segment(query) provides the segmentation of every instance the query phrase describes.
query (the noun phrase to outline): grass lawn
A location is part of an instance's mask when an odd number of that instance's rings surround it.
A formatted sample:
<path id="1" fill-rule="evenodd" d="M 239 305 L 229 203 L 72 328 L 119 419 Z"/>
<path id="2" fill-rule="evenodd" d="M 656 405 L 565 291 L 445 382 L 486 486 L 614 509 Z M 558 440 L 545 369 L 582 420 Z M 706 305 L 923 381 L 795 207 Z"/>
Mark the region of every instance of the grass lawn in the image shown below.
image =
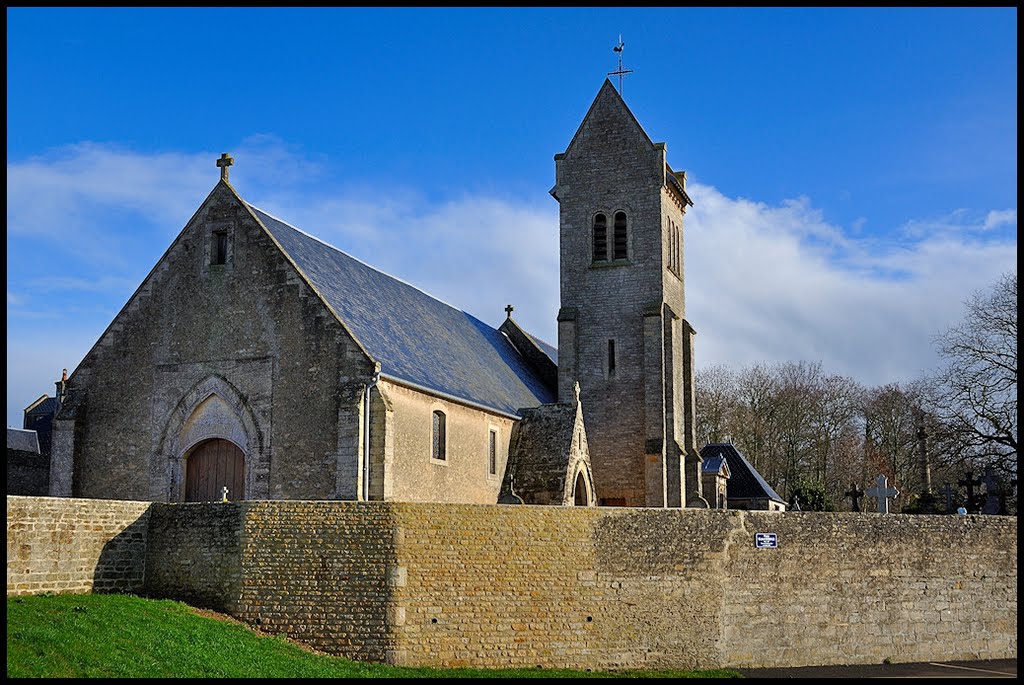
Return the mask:
<path id="1" fill-rule="evenodd" d="M 518 669 L 502 670 L 403 668 L 357 662 L 313 653 L 283 639 L 258 634 L 235 622 L 202 616 L 183 603 L 118 595 L 48 595 L 7 598 L 7 677 L 299 677 L 322 678 L 355 677 L 739 677 L 732 671 L 627 671 L 602 673 L 541 669 Z"/>

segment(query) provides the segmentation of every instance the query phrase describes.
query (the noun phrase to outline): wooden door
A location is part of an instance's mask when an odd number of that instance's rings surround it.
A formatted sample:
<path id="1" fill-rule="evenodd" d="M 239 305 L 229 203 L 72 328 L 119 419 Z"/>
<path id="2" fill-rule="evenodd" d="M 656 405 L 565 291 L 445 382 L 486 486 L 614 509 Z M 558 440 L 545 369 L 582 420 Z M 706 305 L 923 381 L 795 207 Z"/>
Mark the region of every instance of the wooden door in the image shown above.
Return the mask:
<path id="1" fill-rule="evenodd" d="M 194 449 L 187 459 L 186 468 L 186 501 L 218 501 L 222 499 L 223 488 L 228 487 L 228 499 L 234 501 L 244 499 L 245 474 L 243 453 L 236 445 L 224 439 L 213 439 L 202 443 Z"/>

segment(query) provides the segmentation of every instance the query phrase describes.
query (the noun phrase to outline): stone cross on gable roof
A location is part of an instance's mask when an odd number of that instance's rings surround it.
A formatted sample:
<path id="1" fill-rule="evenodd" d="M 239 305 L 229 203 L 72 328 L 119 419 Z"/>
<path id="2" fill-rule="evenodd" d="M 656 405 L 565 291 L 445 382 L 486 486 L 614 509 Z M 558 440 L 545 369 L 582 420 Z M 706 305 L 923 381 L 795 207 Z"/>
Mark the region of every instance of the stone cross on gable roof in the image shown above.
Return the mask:
<path id="1" fill-rule="evenodd" d="M 877 498 L 878 513 L 889 514 L 889 499 L 897 497 L 900 493 L 895 487 L 888 486 L 887 478 L 884 474 L 877 477 L 875 486 L 867 490 L 866 495 Z"/>
<path id="2" fill-rule="evenodd" d="M 222 153 L 221 157 L 216 162 L 216 166 L 220 168 L 220 176 L 221 180 L 227 182 L 228 180 L 228 169 L 233 163 L 233 158 L 226 153 Z"/>

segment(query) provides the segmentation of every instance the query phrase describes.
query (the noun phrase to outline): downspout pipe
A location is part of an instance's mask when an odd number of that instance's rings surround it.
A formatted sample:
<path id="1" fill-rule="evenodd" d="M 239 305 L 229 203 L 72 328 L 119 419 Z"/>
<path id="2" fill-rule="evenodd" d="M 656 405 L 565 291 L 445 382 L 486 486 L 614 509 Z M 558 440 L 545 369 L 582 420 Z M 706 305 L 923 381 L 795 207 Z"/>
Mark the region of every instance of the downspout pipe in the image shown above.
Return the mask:
<path id="1" fill-rule="evenodd" d="M 362 459 L 363 473 L 363 486 L 362 501 L 370 501 L 370 473 L 371 469 L 370 448 L 370 433 L 371 419 L 370 414 L 371 400 L 370 398 L 372 389 L 376 387 L 380 378 L 379 365 L 373 374 L 371 381 L 365 386 L 363 397 L 363 408 L 364 428 L 363 432 L 364 440 Z"/>

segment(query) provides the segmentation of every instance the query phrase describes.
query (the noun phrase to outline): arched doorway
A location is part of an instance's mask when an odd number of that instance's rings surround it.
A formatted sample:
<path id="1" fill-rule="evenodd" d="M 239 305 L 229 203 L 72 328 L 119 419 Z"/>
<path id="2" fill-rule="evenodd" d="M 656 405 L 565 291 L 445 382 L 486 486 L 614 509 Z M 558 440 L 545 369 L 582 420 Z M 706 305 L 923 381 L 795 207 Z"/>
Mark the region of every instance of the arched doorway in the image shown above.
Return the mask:
<path id="1" fill-rule="evenodd" d="M 245 477 L 244 456 L 241 450 L 231 441 L 220 439 L 212 439 L 203 442 L 193 449 L 186 462 L 186 478 L 185 501 L 217 501 L 222 499 L 224 486 L 228 488 L 228 498 L 233 501 L 245 499 Z"/>
<path id="2" fill-rule="evenodd" d="M 585 478 L 581 470 L 577 475 L 574 487 L 574 506 L 589 506 L 589 495 Z"/>

